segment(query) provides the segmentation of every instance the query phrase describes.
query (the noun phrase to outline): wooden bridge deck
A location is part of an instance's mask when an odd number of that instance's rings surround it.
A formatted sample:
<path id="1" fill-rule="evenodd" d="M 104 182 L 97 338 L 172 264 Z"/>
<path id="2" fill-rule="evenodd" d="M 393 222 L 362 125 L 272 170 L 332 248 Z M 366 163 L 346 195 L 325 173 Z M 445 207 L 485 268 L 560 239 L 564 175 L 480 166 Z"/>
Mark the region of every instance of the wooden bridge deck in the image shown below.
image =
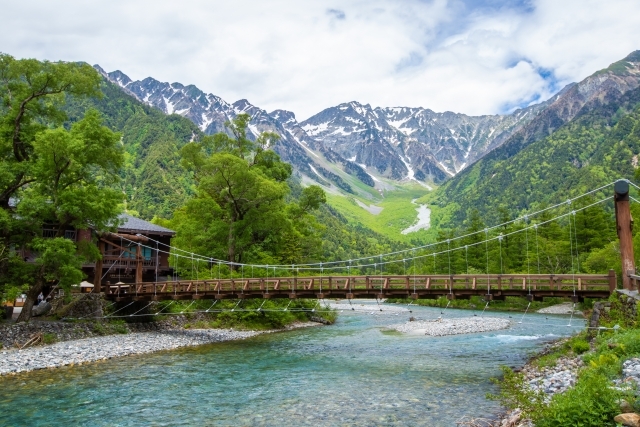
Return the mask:
<path id="1" fill-rule="evenodd" d="M 606 298 L 616 289 L 616 274 L 612 269 L 608 275 L 535 274 L 471 275 L 416 275 L 332 276 L 259 278 L 208 280 L 194 281 L 190 280 L 162 282 L 141 283 L 126 285 L 102 285 L 106 298 L 116 301 L 142 301 L 165 300 L 275 298 L 308 298 L 313 299 L 334 298 L 343 299 L 366 298 L 398 298 L 433 299 L 443 296 L 452 299 L 467 299 L 474 295 L 482 296 L 486 299 L 501 300 L 508 296 L 526 297 L 530 300 L 541 300 L 545 297 L 569 297 L 579 302 L 586 298 Z"/>

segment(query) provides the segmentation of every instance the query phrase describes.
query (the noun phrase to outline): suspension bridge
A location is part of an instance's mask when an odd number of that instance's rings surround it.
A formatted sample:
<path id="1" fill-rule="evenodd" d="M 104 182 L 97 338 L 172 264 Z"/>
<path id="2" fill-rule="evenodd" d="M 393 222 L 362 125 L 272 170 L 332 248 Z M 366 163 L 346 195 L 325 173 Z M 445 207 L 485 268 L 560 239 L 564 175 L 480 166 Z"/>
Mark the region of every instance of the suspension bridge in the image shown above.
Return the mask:
<path id="1" fill-rule="evenodd" d="M 574 303 L 588 298 L 606 298 L 615 291 L 617 284 L 616 274 L 612 269 L 606 274 L 580 274 L 575 213 L 613 199 L 621 254 L 623 287 L 630 290 L 635 288 L 640 277 L 635 275 L 632 238 L 632 220 L 630 210 L 630 200 L 637 201 L 629 196 L 629 184 L 636 186 L 626 180 L 619 180 L 559 204 L 490 228 L 494 229 L 520 220 L 524 226 L 510 234 L 525 233 L 527 249 L 529 249 L 529 234 L 537 236 L 538 226 L 564 218 L 569 220 L 569 239 L 571 243 L 571 272 L 567 274 L 551 274 L 531 273 L 529 264 L 525 274 L 490 273 L 488 244 L 491 240 L 500 244 L 508 234 L 489 237 L 489 228 L 482 230 L 485 239 L 472 244 L 450 249 L 450 240 L 446 241 L 448 249 L 417 255 L 416 251 L 435 248 L 435 244 L 363 258 L 332 262 L 274 266 L 236 263 L 195 254 L 178 248 L 168 247 L 166 253 L 178 259 L 182 258 L 198 264 L 202 261 L 210 266 L 211 272 L 208 279 L 180 280 L 175 276 L 173 280 L 161 281 L 96 285 L 94 292 L 103 292 L 106 298 L 115 302 L 178 300 L 266 299 L 279 298 L 331 299 L 386 298 L 431 299 L 443 297 L 450 299 L 468 299 L 472 296 L 481 296 L 485 301 L 502 300 L 507 297 L 523 297 L 531 301 L 552 297 L 570 298 Z M 482 274 L 451 274 L 450 254 L 454 251 L 465 250 L 476 245 L 486 248 L 487 272 Z M 415 267 L 412 274 L 393 275 L 382 273 L 384 265 L 401 263 L 404 267 L 419 260 L 439 255 L 449 255 L 449 270 L 447 274 L 416 274 Z M 615 187 L 613 195 L 578 209 L 569 210 L 549 220 L 532 222 L 532 217 L 545 211 L 572 204 L 576 199 L 602 191 L 611 186 Z M 241 277 L 219 278 L 222 264 L 242 272 Z M 267 277 L 244 277 L 248 268 L 266 269 Z M 376 274 L 350 274 L 351 269 L 361 270 L 367 268 L 374 269 Z M 280 276 L 275 274 L 276 269 L 290 273 Z M 218 277 L 214 278 L 213 266 L 218 266 Z M 130 241 L 141 247 L 146 246 L 139 241 Z M 268 278 L 270 269 L 275 273 Z M 574 258 L 578 265 L 574 267 Z"/>

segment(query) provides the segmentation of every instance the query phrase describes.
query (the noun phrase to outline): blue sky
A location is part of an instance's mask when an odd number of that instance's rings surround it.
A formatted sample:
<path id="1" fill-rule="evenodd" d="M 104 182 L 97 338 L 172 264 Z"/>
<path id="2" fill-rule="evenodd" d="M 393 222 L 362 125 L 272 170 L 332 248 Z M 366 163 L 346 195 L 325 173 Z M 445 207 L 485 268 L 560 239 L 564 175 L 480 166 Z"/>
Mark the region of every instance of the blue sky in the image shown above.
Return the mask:
<path id="1" fill-rule="evenodd" d="M 300 120 L 329 107 L 352 99 L 375 106 L 420 106 L 438 111 L 447 110 L 479 115 L 501 113 L 549 98 L 568 83 L 580 80 L 640 47 L 640 3 L 636 0 L 532 0 L 528 1 L 466 0 L 310 0 L 230 1 L 183 0 L 179 3 L 159 0 L 63 1 L 3 1 L 5 19 L 0 37 L 0 51 L 19 57 L 98 63 L 108 71 L 120 69 L 135 80 L 151 76 L 159 80 L 193 84 L 230 102 L 243 98 L 268 111 L 279 108 L 293 111 Z"/>

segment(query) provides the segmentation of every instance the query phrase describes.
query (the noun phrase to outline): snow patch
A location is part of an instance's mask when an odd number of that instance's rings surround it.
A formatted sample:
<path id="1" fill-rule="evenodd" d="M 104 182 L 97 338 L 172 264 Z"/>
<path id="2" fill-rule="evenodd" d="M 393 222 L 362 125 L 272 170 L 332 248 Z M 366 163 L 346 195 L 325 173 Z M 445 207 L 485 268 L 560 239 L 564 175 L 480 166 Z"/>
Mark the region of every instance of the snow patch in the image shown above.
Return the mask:
<path id="1" fill-rule="evenodd" d="M 442 167 L 445 172 L 452 176 L 455 176 L 455 174 L 450 171 L 442 162 L 438 162 L 438 164 Z"/>
<path id="2" fill-rule="evenodd" d="M 308 163 L 309 166 L 316 175 L 322 178 L 322 177 L 314 167 L 311 163 Z"/>
<path id="3" fill-rule="evenodd" d="M 318 125 L 307 124 L 303 126 L 302 125 L 302 129 L 312 136 L 315 136 L 327 130 L 328 128 L 328 123 L 330 122 L 325 122 Z"/>
<path id="4" fill-rule="evenodd" d="M 288 131 L 291 136 L 294 140 L 295 141 L 303 147 L 304 149 L 317 158 L 321 158 L 319 156 L 307 147 L 306 143 L 304 143 L 301 141 L 290 132 Z"/>
<path id="5" fill-rule="evenodd" d="M 201 117 L 202 121 L 200 128 L 203 131 L 205 131 L 208 126 L 213 122 L 213 119 L 206 116 L 206 113 L 202 113 Z"/>
<path id="6" fill-rule="evenodd" d="M 163 99 L 165 103 L 167 112 L 165 113 L 171 115 L 172 114 L 174 110 L 174 104 L 167 98 L 163 96 Z"/>
<path id="7" fill-rule="evenodd" d="M 248 124 L 248 126 L 249 130 L 253 133 L 256 138 L 260 135 L 261 132 L 258 129 L 256 125 L 252 124 Z"/>

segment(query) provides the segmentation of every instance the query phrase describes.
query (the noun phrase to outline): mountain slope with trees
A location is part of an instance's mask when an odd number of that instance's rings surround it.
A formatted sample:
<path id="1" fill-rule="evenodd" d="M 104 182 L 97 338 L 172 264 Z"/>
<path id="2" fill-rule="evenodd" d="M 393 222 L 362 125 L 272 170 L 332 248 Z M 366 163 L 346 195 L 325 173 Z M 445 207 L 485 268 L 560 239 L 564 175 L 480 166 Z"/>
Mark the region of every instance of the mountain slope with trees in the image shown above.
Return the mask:
<path id="1" fill-rule="evenodd" d="M 515 135 L 504 144 L 446 183 L 429 197 L 432 202 L 441 206 L 447 206 L 450 213 L 449 226 L 461 225 L 475 208 L 488 223 L 495 223 L 500 215 L 497 207 L 502 206 L 512 217 L 544 205 L 561 202 L 569 198 L 619 178 L 631 178 L 638 165 L 637 156 L 640 151 L 638 127 L 640 96 L 640 50 L 608 68 L 598 72 L 580 84 L 575 85 L 569 90 L 580 94 L 581 85 L 594 89 L 588 82 L 595 79 L 601 82 L 601 91 L 592 95 L 588 101 L 570 103 L 567 97 L 556 113 L 567 110 L 569 105 L 575 107 L 571 120 L 563 124 L 560 120 L 541 120 L 552 113 L 539 114 L 541 122 L 533 121 L 532 126 Z M 551 132 L 541 140 L 534 136 Z"/>

